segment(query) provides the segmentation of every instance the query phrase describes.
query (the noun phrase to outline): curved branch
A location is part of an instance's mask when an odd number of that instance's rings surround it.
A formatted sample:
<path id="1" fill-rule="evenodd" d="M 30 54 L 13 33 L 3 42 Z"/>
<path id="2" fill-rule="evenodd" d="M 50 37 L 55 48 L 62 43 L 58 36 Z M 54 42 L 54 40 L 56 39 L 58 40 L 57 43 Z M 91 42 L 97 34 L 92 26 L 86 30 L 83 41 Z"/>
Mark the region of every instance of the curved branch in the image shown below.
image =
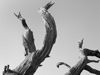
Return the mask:
<path id="1" fill-rule="evenodd" d="M 19 66 L 12 70 L 12 72 L 16 72 L 16 73 L 11 73 L 11 72 L 9 73 L 5 70 L 4 69 L 3 75 L 32 75 L 36 72 L 37 68 L 41 66 L 41 62 L 43 62 L 47 56 L 48 58 L 49 56 L 49 55 L 54 44 L 56 40 L 57 34 L 56 27 L 54 19 L 51 14 L 47 11 L 54 3 L 50 2 L 47 4 L 45 4 L 47 5 L 43 7 L 39 10 L 42 17 L 45 23 L 46 31 L 46 35 L 44 41 L 44 45 L 41 50 L 31 51 L 33 50 L 34 46 L 29 43 L 27 39 L 23 37 L 23 39 L 25 43 L 24 46 L 25 44 L 25 48 L 28 47 L 29 51 L 30 51 L 32 52 L 29 52 L 25 59 L 24 60 Z M 32 36 L 29 35 L 27 36 L 32 38 Z M 16 74 L 17 72 L 19 74 Z M 34 41 L 33 42 L 34 44 Z"/>
<path id="2" fill-rule="evenodd" d="M 58 69 L 60 65 L 64 65 L 68 67 L 70 70 L 71 66 L 63 62 L 59 62 L 57 65 Z"/>
<path id="3" fill-rule="evenodd" d="M 83 39 L 79 42 L 80 54 L 80 60 L 75 64 L 77 65 L 75 65 L 69 69 L 69 71 L 64 75 L 80 75 L 83 70 L 86 70 L 92 73 L 97 74 L 99 75 L 100 73 L 100 71 L 99 71 L 95 69 L 93 69 L 89 66 L 87 66 L 88 63 L 92 63 L 93 62 L 97 63 L 100 61 L 98 60 L 90 60 L 89 61 L 88 56 L 94 56 L 98 58 L 100 58 L 100 52 L 97 50 L 92 50 L 85 48 L 82 49 Z M 58 66 L 63 64 L 66 65 L 65 63 L 61 62 L 62 63 L 58 63 L 57 67 L 60 67 Z"/>
<path id="4" fill-rule="evenodd" d="M 100 75 L 100 71 L 95 69 L 94 69 L 88 65 L 87 64 L 84 68 L 84 70 L 86 70 L 91 73 L 98 75 Z"/>
<path id="5" fill-rule="evenodd" d="M 47 4 L 45 5 L 47 6 L 45 6 L 41 8 L 40 7 L 39 13 L 40 13 L 45 25 L 46 29 L 46 35 L 44 41 L 44 45 L 40 51 L 39 54 L 39 58 L 38 62 L 40 63 L 47 57 L 49 57 L 49 55 L 54 44 L 56 40 L 57 35 L 56 26 L 54 19 L 51 14 L 47 11 L 49 7 L 50 8 L 54 3 L 50 2 Z M 48 8 L 47 9 L 47 7 L 48 7 Z"/>

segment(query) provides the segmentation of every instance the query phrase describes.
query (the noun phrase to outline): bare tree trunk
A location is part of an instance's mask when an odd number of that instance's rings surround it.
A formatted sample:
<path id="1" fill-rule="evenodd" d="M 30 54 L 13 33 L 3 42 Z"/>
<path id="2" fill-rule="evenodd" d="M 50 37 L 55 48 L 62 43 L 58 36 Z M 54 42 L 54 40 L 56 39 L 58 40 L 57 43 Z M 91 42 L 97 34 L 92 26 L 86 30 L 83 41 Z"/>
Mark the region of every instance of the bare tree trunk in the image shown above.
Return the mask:
<path id="1" fill-rule="evenodd" d="M 98 63 L 100 60 L 90 60 L 89 61 L 88 56 L 94 56 L 98 58 L 100 58 L 100 52 L 97 50 L 92 50 L 85 48 L 82 49 L 83 42 L 83 38 L 79 43 L 80 54 L 79 58 L 80 57 L 79 61 L 75 64 L 77 65 L 75 65 L 72 67 L 71 67 L 67 64 L 63 62 L 59 62 L 57 65 L 58 69 L 60 65 L 64 65 L 68 67 L 69 69 L 69 71 L 64 75 L 80 75 L 83 70 L 86 70 L 90 72 L 91 73 L 98 75 L 100 75 L 100 71 L 97 70 L 90 67 L 88 64 L 89 63 L 93 62 Z"/>
<path id="2" fill-rule="evenodd" d="M 32 51 L 28 53 L 28 54 L 22 63 L 14 69 L 13 70 L 9 69 L 9 65 L 5 66 L 4 68 L 3 75 L 33 75 L 36 71 L 38 68 L 39 67 L 41 66 L 41 61 L 42 63 L 45 59 L 45 58 L 49 57 L 49 55 L 54 44 L 56 40 L 57 34 L 56 27 L 54 19 L 50 13 L 49 14 L 48 9 L 55 3 L 50 2 L 49 3 L 44 6 L 45 7 L 40 8 L 39 12 L 41 15 L 44 21 L 46 29 L 46 35 L 44 41 L 44 45 L 41 50 Z M 22 15 L 21 14 L 18 16 L 15 14 L 18 18 Z M 29 43 L 27 41 L 26 39 L 27 45 L 29 45 Z"/>
<path id="3" fill-rule="evenodd" d="M 41 50 L 36 50 L 35 46 L 34 41 L 33 33 L 32 32 L 27 25 L 24 18 L 23 19 L 20 13 L 18 14 L 20 15 L 17 15 L 15 14 L 16 17 L 21 20 L 22 23 L 24 28 L 29 31 L 26 33 L 28 34 L 27 37 L 23 36 L 23 41 L 26 53 L 25 55 L 26 57 L 22 63 L 14 69 L 13 70 L 9 69 L 9 65 L 5 66 L 4 68 L 3 75 L 33 75 L 36 71 L 38 68 L 39 67 L 43 66 L 41 65 L 41 61 L 42 63 L 45 59 L 45 58 L 49 57 L 49 55 L 53 46 L 56 41 L 57 33 L 56 29 L 56 25 L 54 19 L 50 13 L 49 14 L 48 9 L 55 3 L 49 2 L 49 3 L 45 5 L 46 6 L 40 8 L 39 12 L 42 17 L 43 20 L 46 28 L 46 33 L 44 41 L 44 45 Z M 83 70 L 86 70 L 90 72 L 91 73 L 95 74 L 100 75 L 100 71 L 97 70 L 92 68 L 86 64 L 93 62 L 98 63 L 99 61 L 100 60 L 95 61 L 97 60 L 90 60 L 86 57 L 91 56 L 97 56 L 95 57 L 100 58 L 100 52 L 98 50 L 94 51 L 89 49 L 84 48 L 83 50 L 82 48 L 83 42 L 83 38 L 79 43 L 80 55 L 80 59 L 76 64 L 75 66 L 71 67 L 67 64 L 63 62 L 58 63 L 57 66 L 59 69 L 59 65 L 66 65 L 69 69 L 69 71 L 64 75 L 80 75 Z"/>

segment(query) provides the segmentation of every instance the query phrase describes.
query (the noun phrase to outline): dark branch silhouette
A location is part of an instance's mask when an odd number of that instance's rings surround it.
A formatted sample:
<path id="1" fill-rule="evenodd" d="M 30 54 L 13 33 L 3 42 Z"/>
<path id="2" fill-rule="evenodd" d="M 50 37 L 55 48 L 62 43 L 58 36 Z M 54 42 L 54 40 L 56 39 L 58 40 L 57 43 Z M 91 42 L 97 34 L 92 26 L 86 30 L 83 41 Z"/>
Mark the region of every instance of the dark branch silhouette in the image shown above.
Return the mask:
<path id="1" fill-rule="evenodd" d="M 95 74 L 100 75 L 100 71 L 97 70 L 90 67 L 88 64 L 94 62 L 94 63 L 98 63 L 100 60 L 90 60 L 89 61 L 88 56 L 94 56 L 98 58 L 100 58 L 100 52 L 97 50 L 91 50 L 86 48 L 82 48 L 83 42 L 83 38 L 79 43 L 78 41 L 79 44 L 80 54 L 79 58 L 80 57 L 79 61 L 76 63 L 77 64 L 72 67 L 70 67 L 69 66 L 69 65 L 63 62 L 59 62 L 57 65 L 58 69 L 60 65 L 64 65 L 68 67 L 70 68 L 69 69 L 69 71 L 64 75 L 80 75 L 83 70 L 86 70 L 90 72 L 91 73 Z"/>
<path id="2" fill-rule="evenodd" d="M 3 75 L 33 75 L 36 71 L 38 68 L 42 66 L 41 63 L 46 59 L 44 58 L 50 57 L 49 55 L 54 44 L 55 44 L 57 36 L 57 33 L 55 21 L 51 14 L 48 11 L 48 9 L 55 3 L 50 2 L 48 3 L 44 6 L 39 9 L 39 12 L 43 20 L 45 25 L 46 31 L 45 40 L 44 38 L 43 46 L 40 50 L 36 50 L 36 47 L 35 46 L 33 33 L 29 27 L 28 26 L 25 19 L 22 16 L 20 12 L 19 13 L 18 15 L 14 13 L 14 15 L 21 21 L 23 28 L 24 26 L 25 31 L 22 37 L 23 39 L 23 45 L 25 49 L 25 58 L 21 64 L 14 69 L 11 70 L 8 65 L 4 67 Z M 63 62 L 59 62 L 57 65 L 58 69 L 60 65 L 64 65 L 68 67 L 69 69 L 69 71 L 64 75 L 80 75 L 83 70 L 86 70 L 91 73 L 98 75 L 100 75 L 100 71 L 95 69 L 94 69 L 88 65 L 90 63 L 95 62 L 93 63 L 98 63 L 100 60 L 90 60 L 89 61 L 88 56 L 94 56 L 98 58 L 100 58 L 100 54 L 99 50 L 93 50 L 85 48 L 82 48 L 83 44 L 83 40 L 85 39 L 83 39 L 78 42 L 79 44 L 80 56 L 79 54 L 80 59 L 79 60 L 75 65 L 71 67 L 71 66 Z"/>
<path id="3" fill-rule="evenodd" d="M 57 65 L 58 69 L 60 65 L 64 65 L 68 67 L 70 70 L 71 66 L 63 62 L 59 62 Z"/>
<path id="4" fill-rule="evenodd" d="M 56 26 L 54 19 L 50 13 L 49 14 L 48 9 L 55 3 L 49 2 L 49 3 L 44 6 L 45 7 L 40 8 L 39 13 L 41 14 L 42 18 L 44 21 L 46 29 L 46 33 L 42 49 L 38 50 L 37 51 L 35 47 L 33 33 L 28 26 L 24 18 L 22 17 L 20 11 L 18 15 L 17 15 L 14 13 L 15 16 L 21 21 L 23 26 L 25 29 L 25 34 L 23 34 L 23 44 L 26 52 L 25 55 L 26 57 L 22 63 L 14 69 L 12 70 L 9 69 L 9 66 L 5 66 L 3 73 L 3 75 L 33 75 L 36 71 L 38 68 L 39 67 L 43 66 L 41 65 L 41 61 L 42 63 L 45 59 L 45 58 L 49 57 L 49 55 L 54 44 L 56 40 L 57 35 Z"/>

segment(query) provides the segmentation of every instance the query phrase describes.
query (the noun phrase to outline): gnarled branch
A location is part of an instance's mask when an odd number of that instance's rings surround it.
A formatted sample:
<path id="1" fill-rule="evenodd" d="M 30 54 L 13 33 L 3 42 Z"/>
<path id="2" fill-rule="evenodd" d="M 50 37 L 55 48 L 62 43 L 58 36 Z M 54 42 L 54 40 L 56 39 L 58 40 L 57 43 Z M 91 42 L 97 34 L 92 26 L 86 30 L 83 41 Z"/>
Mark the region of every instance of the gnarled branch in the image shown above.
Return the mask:
<path id="1" fill-rule="evenodd" d="M 29 52 L 26 56 L 26 57 L 22 63 L 17 67 L 15 69 L 11 70 L 12 72 L 9 71 L 9 73 L 6 69 L 6 72 L 4 69 L 3 75 L 33 75 L 36 71 L 39 66 L 41 66 L 41 61 L 42 63 L 45 59 L 45 58 L 49 57 L 49 55 L 54 44 L 56 40 L 57 34 L 56 27 L 54 19 L 50 13 L 49 14 L 48 9 L 55 3 L 49 2 L 49 3 L 44 6 L 45 7 L 40 8 L 40 10 L 39 10 L 42 17 L 44 21 L 46 29 L 46 35 L 44 41 L 44 45 L 41 50 L 31 51 L 30 53 L 30 50 L 29 46 L 30 48 L 30 43 L 25 37 L 25 40 L 24 40 L 26 44 L 24 44 L 28 46 L 27 49 L 29 49 L 28 53 Z M 19 16 L 18 17 L 19 19 Z"/>
<path id="2" fill-rule="evenodd" d="M 83 70 L 86 70 L 90 72 L 91 73 L 99 75 L 100 73 L 100 71 L 97 70 L 92 68 L 86 64 L 93 62 L 97 63 L 100 61 L 98 60 L 90 60 L 89 61 L 88 56 L 94 56 L 98 58 L 100 58 L 100 52 L 97 50 L 92 50 L 85 48 L 82 49 L 83 42 L 83 38 L 79 43 L 80 54 L 80 58 L 78 62 L 76 63 L 77 64 L 72 67 L 68 69 L 70 70 L 64 75 L 80 75 Z M 65 62 L 61 62 L 57 64 L 57 67 L 59 67 L 59 66 L 64 64 L 65 65 L 68 67 L 68 64 L 64 63 Z"/>

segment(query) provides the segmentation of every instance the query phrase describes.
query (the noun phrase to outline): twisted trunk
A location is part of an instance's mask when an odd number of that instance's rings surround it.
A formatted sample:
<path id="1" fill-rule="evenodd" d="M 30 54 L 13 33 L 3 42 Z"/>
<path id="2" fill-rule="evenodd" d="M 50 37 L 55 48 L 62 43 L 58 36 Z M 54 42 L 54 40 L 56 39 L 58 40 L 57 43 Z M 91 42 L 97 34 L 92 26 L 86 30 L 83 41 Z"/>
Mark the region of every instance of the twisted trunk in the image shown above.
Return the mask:
<path id="1" fill-rule="evenodd" d="M 54 3 L 49 2 L 47 5 L 41 8 L 40 8 L 39 12 L 41 15 L 44 21 L 46 29 L 46 35 L 44 41 L 44 45 L 41 50 L 38 50 L 31 52 L 30 51 L 24 60 L 19 66 L 12 70 L 10 70 L 8 66 L 5 66 L 4 70 L 3 75 L 33 75 L 36 71 L 38 68 L 39 67 L 41 66 L 41 61 L 42 63 L 45 59 L 45 58 L 49 57 L 49 55 L 54 44 L 56 40 L 57 34 L 55 23 L 54 19 L 50 13 L 49 14 L 48 10 Z"/>
<path id="2" fill-rule="evenodd" d="M 91 73 L 98 75 L 100 75 L 100 71 L 92 68 L 87 64 L 93 62 L 97 63 L 100 61 L 98 60 L 90 60 L 89 61 L 88 56 L 94 56 L 98 58 L 100 58 L 100 52 L 97 50 L 92 50 L 85 48 L 82 49 L 83 42 L 83 38 L 80 43 L 79 41 L 80 57 L 79 55 L 80 58 L 78 62 L 75 64 L 77 65 L 75 65 L 72 67 L 71 67 L 67 64 L 63 62 L 59 62 L 57 65 L 58 69 L 60 65 L 64 65 L 68 67 L 69 69 L 69 71 L 64 75 L 80 75 L 83 70 L 86 70 L 90 72 Z"/>

